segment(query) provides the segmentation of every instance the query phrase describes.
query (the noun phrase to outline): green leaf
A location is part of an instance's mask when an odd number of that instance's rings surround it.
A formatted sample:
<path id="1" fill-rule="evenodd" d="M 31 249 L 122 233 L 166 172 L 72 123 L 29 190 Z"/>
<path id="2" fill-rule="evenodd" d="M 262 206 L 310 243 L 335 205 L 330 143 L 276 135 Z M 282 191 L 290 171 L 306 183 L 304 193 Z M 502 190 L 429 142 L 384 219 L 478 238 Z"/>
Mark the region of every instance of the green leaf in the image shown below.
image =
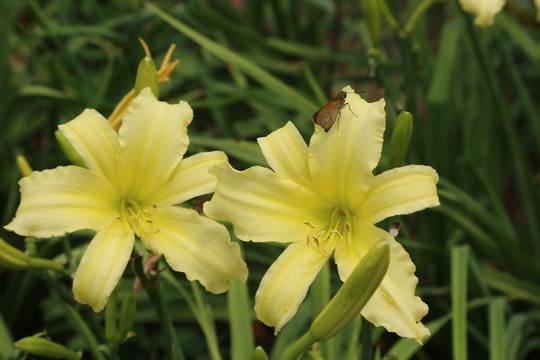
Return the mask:
<path id="1" fill-rule="evenodd" d="M 279 96 L 289 104 L 306 114 L 310 115 L 317 110 L 317 106 L 307 99 L 294 89 L 288 86 L 283 82 L 266 71 L 248 60 L 227 48 L 210 39 L 171 16 L 152 3 L 146 1 L 145 5 L 151 11 L 174 28 L 220 59 L 237 67 L 255 80 L 265 86 Z"/>
<path id="2" fill-rule="evenodd" d="M 190 141 L 192 144 L 214 149 L 222 150 L 228 155 L 247 162 L 253 165 L 267 165 L 266 161 L 263 156 L 259 146 L 253 142 L 243 140 L 223 139 L 218 139 L 200 136 L 194 136 L 190 136 Z"/>
<path id="3" fill-rule="evenodd" d="M 467 360 L 467 303 L 468 267 L 469 245 L 460 245 L 462 246 L 453 247 L 451 251 L 451 283 L 452 305 L 452 343 L 453 355 L 455 359 Z"/>
<path id="4" fill-rule="evenodd" d="M 502 298 L 493 298 L 489 304 L 489 330 L 490 360 L 503 360 L 507 359 L 506 346 L 505 339 L 506 341 L 505 332 L 505 325 L 506 299 Z"/>
<path id="5" fill-rule="evenodd" d="M 254 350 L 254 338 L 252 328 L 252 307 L 248 291 L 247 284 L 241 284 L 238 279 L 234 279 L 229 282 L 230 288 L 227 294 L 231 335 L 231 359 L 247 359 L 251 356 L 255 356 Z"/>

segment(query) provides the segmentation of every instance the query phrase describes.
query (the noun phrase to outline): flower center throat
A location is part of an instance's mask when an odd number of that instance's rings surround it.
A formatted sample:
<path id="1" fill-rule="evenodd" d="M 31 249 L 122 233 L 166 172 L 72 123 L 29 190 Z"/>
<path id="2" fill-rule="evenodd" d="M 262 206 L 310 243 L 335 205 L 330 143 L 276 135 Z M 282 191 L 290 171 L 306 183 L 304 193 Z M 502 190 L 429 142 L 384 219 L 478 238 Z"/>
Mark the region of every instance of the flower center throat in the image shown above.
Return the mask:
<path id="1" fill-rule="evenodd" d="M 156 226 L 152 220 L 152 212 L 146 209 L 143 209 L 138 202 L 130 199 L 123 199 L 120 204 L 120 219 L 126 222 L 133 231 L 139 237 L 144 233 L 155 233 L 159 232 L 159 228 Z M 156 206 L 154 204 L 154 209 Z"/>
<path id="2" fill-rule="evenodd" d="M 307 245 L 313 248 L 317 252 L 324 256 L 329 256 L 333 252 L 339 241 L 343 241 L 348 245 L 350 245 L 352 240 L 352 217 L 348 210 L 340 208 L 334 208 L 331 213 L 328 226 L 321 228 L 316 228 L 314 225 L 307 221 L 304 223 L 312 228 L 307 237 Z"/>

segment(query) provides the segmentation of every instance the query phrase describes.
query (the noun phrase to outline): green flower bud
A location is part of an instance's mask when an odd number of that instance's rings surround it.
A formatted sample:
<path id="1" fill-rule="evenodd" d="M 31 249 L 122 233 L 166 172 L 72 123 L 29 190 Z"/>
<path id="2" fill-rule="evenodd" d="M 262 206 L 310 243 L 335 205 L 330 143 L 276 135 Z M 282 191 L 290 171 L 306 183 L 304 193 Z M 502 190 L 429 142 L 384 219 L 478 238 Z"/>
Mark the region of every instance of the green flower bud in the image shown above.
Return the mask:
<path id="1" fill-rule="evenodd" d="M 119 325 L 116 342 L 120 344 L 132 336 L 132 334 L 130 331 L 133 325 L 135 319 L 136 309 L 136 301 L 134 295 L 128 295 L 124 300 L 121 307 Z"/>
<path id="2" fill-rule="evenodd" d="M 262 347 L 261 346 L 257 346 L 254 351 L 252 355 L 251 360 L 268 360 L 268 357 L 266 353 Z"/>
<path id="3" fill-rule="evenodd" d="M 401 112 L 396 121 L 396 125 L 392 134 L 388 163 L 388 168 L 391 169 L 402 165 L 409 146 L 413 128 L 413 120 L 412 115 L 408 112 L 404 111 Z"/>
<path id="4" fill-rule="evenodd" d="M 22 351 L 31 355 L 40 356 L 52 359 L 58 359 L 79 360 L 81 357 L 76 353 L 68 349 L 61 345 L 40 337 L 26 337 L 16 342 L 15 346 Z"/>
<path id="5" fill-rule="evenodd" d="M 157 71 L 153 59 L 149 56 L 145 56 L 140 62 L 138 67 L 136 80 L 134 88 L 134 98 L 145 88 L 149 86 L 156 99 L 159 99 L 159 85 Z"/>
<path id="6" fill-rule="evenodd" d="M 18 249 L 5 242 L 4 240 L 0 238 L 0 266 L 7 268 L 18 270 L 25 269 L 30 267 L 30 257 Z"/>
<path id="7" fill-rule="evenodd" d="M 21 155 L 20 155 L 16 157 L 17 165 L 22 177 L 24 177 L 29 176 L 32 172 L 33 170 L 28 163 L 25 157 Z"/>
<path id="8" fill-rule="evenodd" d="M 372 43 L 372 48 L 379 48 L 380 46 L 381 29 L 380 18 L 380 12 L 378 8 L 378 0 L 362 0 L 362 9 Z"/>
<path id="9" fill-rule="evenodd" d="M 331 338 L 344 328 L 362 309 L 377 289 L 385 276 L 389 263 L 389 243 L 385 239 L 376 243 L 358 264 L 349 277 L 329 303 L 315 319 L 309 331 L 310 338 L 316 341 L 322 341 Z"/>
<path id="10" fill-rule="evenodd" d="M 46 259 L 34 258 L 29 256 L 20 250 L 10 245 L 0 238 L 0 266 L 16 270 L 31 268 L 47 269 L 62 272 L 64 271 L 63 267 L 60 263 Z"/>
<path id="11" fill-rule="evenodd" d="M 63 151 L 68 160 L 74 165 L 82 167 L 87 168 L 86 164 L 80 155 L 75 149 L 72 145 L 62 133 L 59 129 L 55 131 L 55 136 Z"/>

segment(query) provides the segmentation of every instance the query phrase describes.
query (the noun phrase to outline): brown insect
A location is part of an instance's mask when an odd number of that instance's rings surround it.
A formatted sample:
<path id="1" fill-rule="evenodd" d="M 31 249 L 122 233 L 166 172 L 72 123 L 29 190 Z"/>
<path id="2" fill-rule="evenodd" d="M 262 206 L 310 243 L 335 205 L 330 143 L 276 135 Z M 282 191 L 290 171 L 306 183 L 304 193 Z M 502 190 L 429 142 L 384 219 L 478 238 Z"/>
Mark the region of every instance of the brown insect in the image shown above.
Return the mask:
<path id="1" fill-rule="evenodd" d="M 325 105 L 313 114 L 313 122 L 320 125 L 327 133 L 333 125 L 339 118 L 342 110 L 345 105 L 349 105 L 345 101 L 347 94 L 345 91 L 341 91 Z"/>

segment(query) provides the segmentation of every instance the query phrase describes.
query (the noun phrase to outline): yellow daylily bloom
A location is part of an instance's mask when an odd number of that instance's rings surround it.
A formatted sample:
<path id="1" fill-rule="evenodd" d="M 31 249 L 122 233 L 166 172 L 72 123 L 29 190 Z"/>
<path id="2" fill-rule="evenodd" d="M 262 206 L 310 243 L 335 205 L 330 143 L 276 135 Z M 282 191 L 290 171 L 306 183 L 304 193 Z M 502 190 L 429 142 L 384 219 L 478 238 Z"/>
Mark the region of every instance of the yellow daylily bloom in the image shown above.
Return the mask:
<path id="1" fill-rule="evenodd" d="M 475 25 L 482 27 L 488 26 L 492 25 L 494 21 L 495 15 L 501 11 L 505 4 L 505 0 L 459 0 L 460 4 L 464 11 L 471 13 L 476 15 L 475 21 Z"/>
<path id="2" fill-rule="evenodd" d="M 264 275 L 256 295 L 255 310 L 259 319 L 276 329 L 276 333 L 294 316 L 310 285 L 325 262 L 334 254 L 341 280 L 345 281 L 358 263 L 377 241 L 387 238 L 390 243 L 390 263 L 388 271 L 381 285 L 361 312 L 368 321 L 400 335 L 420 341 L 429 335 L 429 331 L 420 321 L 428 310 L 427 305 L 414 295 L 418 280 L 414 275 L 415 267 L 406 251 L 390 234 L 374 225 L 387 217 L 414 212 L 425 208 L 439 205 L 436 188 L 438 174 L 431 167 L 411 165 L 393 169 L 376 176 L 372 173 L 380 158 L 385 124 L 384 100 L 369 104 L 346 86 L 348 106 L 343 108 L 338 122 L 327 133 L 317 124 L 308 148 L 294 124 L 290 123 L 258 141 L 266 160 L 272 169 L 256 166 L 240 172 L 233 169 L 226 163 L 216 165 L 209 171 L 217 176 L 216 192 L 210 202 L 204 204 L 205 213 L 212 218 L 231 221 L 238 237 L 245 241 L 291 243 Z"/>
<path id="3" fill-rule="evenodd" d="M 81 229 L 91 229 L 97 232 L 84 254 L 74 278 L 73 291 L 78 302 L 91 305 L 96 312 L 102 310 L 123 272 L 131 255 L 136 235 L 147 249 L 164 256 L 174 270 L 184 272 L 189 280 L 199 280 L 210 292 L 221 293 L 228 289 L 227 281 L 234 278 L 246 281 L 247 268 L 241 257 L 239 245 L 231 242 L 226 228 L 212 220 L 201 216 L 194 210 L 173 206 L 191 198 L 214 191 L 216 179 L 207 172 L 211 166 L 228 161 L 226 155 L 219 151 L 202 153 L 183 159 L 189 143 L 187 127 L 192 120 L 193 111 L 185 101 L 173 105 L 158 101 L 147 87 L 130 104 L 118 134 L 104 117 L 96 111 L 87 109 L 75 119 L 58 128 L 83 159 L 88 168 L 69 166 L 36 172 L 20 180 L 21 202 L 14 220 L 4 228 L 25 236 L 45 237 L 58 236 Z"/>

